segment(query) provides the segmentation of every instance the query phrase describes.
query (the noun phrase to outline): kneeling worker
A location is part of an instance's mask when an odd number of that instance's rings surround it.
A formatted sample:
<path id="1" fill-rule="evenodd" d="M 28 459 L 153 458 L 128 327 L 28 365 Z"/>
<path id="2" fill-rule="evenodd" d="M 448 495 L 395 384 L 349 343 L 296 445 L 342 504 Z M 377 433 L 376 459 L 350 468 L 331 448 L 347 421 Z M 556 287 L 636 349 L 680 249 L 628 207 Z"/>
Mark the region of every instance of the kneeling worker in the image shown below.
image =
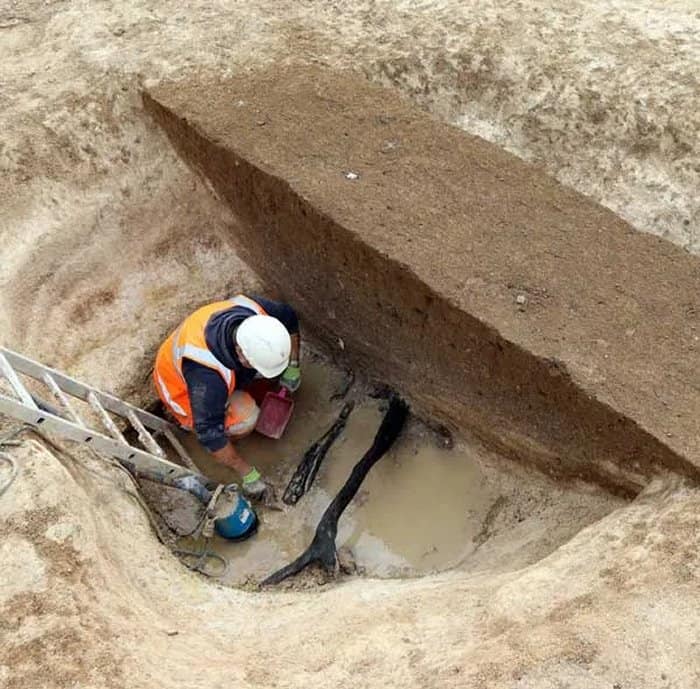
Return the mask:
<path id="1" fill-rule="evenodd" d="M 258 471 L 240 456 L 232 442 L 251 433 L 256 425 L 259 409 L 254 399 L 246 390 L 257 374 L 268 379 L 280 377 L 280 384 L 293 393 L 300 385 L 299 353 L 300 341 L 298 318 L 290 306 L 259 297 L 251 298 L 241 295 L 230 300 L 213 303 L 196 310 L 167 338 L 158 351 L 154 371 L 154 381 L 160 398 L 182 428 L 195 431 L 201 444 L 210 451 L 217 461 L 236 470 L 242 478 L 243 493 L 254 499 L 263 499 L 267 488 Z"/>

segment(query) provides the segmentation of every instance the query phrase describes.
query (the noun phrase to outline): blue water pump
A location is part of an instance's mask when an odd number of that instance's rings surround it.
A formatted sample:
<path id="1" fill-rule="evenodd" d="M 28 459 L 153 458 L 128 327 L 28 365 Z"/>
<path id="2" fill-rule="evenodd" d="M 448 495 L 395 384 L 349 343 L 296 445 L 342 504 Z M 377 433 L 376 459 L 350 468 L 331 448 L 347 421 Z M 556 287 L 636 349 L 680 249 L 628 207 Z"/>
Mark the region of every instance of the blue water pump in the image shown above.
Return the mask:
<path id="1" fill-rule="evenodd" d="M 222 493 L 216 508 L 218 518 L 214 522 L 216 532 L 224 538 L 234 541 L 246 540 L 257 531 L 258 521 L 256 513 L 248 500 L 239 493 L 236 486 L 227 486 Z M 227 516 L 218 516 L 223 514 Z"/>
<path id="2" fill-rule="evenodd" d="M 256 533 L 258 526 L 258 518 L 249 501 L 241 495 L 237 484 L 213 484 L 204 477 L 198 474 L 191 474 L 175 479 L 168 479 L 167 484 L 195 495 L 205 507 L 206 512 L 198 530 L 200 535 L 208 538 L 213 535 L 214 530 L 221 536 L 229 540 L 238 541 L 245 540 Z M 161 476 L 161 482 L 166 482 Z"/>

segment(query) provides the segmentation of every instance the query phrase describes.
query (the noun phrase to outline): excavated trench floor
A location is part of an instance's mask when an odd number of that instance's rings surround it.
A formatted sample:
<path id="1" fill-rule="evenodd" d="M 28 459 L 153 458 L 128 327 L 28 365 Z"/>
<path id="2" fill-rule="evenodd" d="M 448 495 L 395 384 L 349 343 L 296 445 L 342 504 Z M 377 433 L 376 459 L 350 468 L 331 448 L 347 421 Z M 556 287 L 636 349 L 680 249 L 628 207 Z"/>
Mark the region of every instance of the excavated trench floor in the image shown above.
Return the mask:
<path id="1" fill-rule="evenodd" d="M 476 444 L 457 439 L 452 442 L 413 418 L 393 448 L 376 464 L 341 519 L 337 541 L 343 563 L 354 574 L 385 578 L 414 577 L 454 568 L 492 568 L 521 566 L 545 556 L 584 527 L 620 505 L 622 500 L 583 483 L 560 485 L 535 472 L 514 466 Z M 312 489 L 294 506 L 283 505 L 282 512 L 258 507 L 261 523 L 258 532 L 245 543 L 232 543 L 216 536 L 210 548 L 227 560 L 229 566 L 220 581 L 234 586 L 255 583 L 296 557 L 309 543 L 324 510 L 370 444 L 382 417 L 383 401 L 370 396 L 361 384 L 356 384 L 344 396 L 356 402 L 345 429 L 326 456 Z M 327 363 L 321 356 L 309 355 L 304 365 L 304 384 L 297 396 L 295 414 L 283 438 L 277 441 L 255 434 L 239 444 L 240 452 L 260 469 L 281 495 L 305 450 L 334 422 L 344 402 L 335 393 L 347 386 L 347 373 Z M 166 508 L 168 522 L 183 533 L 191 529 L 197 509 L 195 502 L 172 491 L 159 491 L 160 511 Z M 203 473 L 224 483 L 237 480 L 236 473 L 216 463 L 191 434 L 183 439 Z M 178 547 L 196 550 L 202 545 L 183 538 Z M 215 575 L 221 570 L 213 560 L 205 569 Z M 309 585 L 309 577 L 303 577 L 291 585 Z"/>

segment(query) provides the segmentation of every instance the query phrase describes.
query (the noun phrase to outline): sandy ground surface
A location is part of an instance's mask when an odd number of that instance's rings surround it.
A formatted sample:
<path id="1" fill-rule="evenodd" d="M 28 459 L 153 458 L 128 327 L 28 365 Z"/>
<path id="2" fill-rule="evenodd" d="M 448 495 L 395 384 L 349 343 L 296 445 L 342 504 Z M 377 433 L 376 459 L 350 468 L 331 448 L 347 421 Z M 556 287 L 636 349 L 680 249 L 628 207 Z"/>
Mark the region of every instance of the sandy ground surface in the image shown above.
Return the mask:
<path id="1" fill-rule="evenodd" d="M 575 688 L 648 687 L 693 689 L 700 678 L 697 651 L 700 611 L 698 604 L 700 495 L 679 485 L 654 485 L 633 504 L 610 513 L 537 562 L 511 569 L 507 563 L 471 574 L 455 571 L 418 579 L 378 581 L 357 578 L 343 584 L 302 592 L 262 594 L 222 588 L 189 573 L 156 541 L 139 506 L 114 485 L 128 487 L 118 475 L 101 478 L 80 470 L 72 459 L 55 457 L 32 443 L 15 452 L 23 473 L 0 502 L 0 517 L 5 525 L 2 543 L 0 679 L 6 688 L 71 687 L 353 687 L 358 685 L 384 687 Z"/>
<path id="2" fill-rule="evenodd" d="M 0 340 L 135 400 L 148 396 L 144 381 L 159 338 L 192 306 L 257 282 L 228 245 L 235 222 L 172 152 L 165 138 L 140 110 L 139 83 L 213 70 L 229 73 L 260 63 L 303 60 L 357 68 L 376 81 L 392 84 L 435 114 L 507 147 L 621 214 L 639 229 L 662 235 L 692 251 L 699 251 L 698 204 L 698 16 L 695 2 L 465 2 L 196 2 L 176 7 L 158 0 L 117 5 L 105 2 L 0 1 Z M 9 687 L 207 687 L 447 686 L 526 689 L 640 687 L 691 689 L 699 685 L 699 493 L 674 482 L 654 484 L 636 501 L 607 515 L 543 557 L 527 563 L 485 555 L 478 572 L 458 571 L 403 581 L 354 580 L 313 593 L 249 593 L 220 587 L 187 572 L 157 541 L 122 477 L 96 465 L 88 474 L 69 459 L 30 443 L 11 451 L 21 465 L 20 477 L 0 499 L 0 684 Z"/>

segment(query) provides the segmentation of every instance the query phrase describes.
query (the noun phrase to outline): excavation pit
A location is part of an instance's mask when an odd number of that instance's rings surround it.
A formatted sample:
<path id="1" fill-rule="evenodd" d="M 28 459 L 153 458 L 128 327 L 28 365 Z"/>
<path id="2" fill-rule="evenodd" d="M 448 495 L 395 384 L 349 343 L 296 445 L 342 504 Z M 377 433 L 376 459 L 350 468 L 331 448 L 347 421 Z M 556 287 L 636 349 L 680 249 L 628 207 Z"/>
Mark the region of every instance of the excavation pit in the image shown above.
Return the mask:
<path id="1" fill-rule="evenodd" d="M 479 429 L 492 446 L 507 445 L 515 469 L 536 456 L 540 469 L 572 474 L 594 464 L 602 480 L 639 496 L 590 525 L 524 568 L 516 544 L 545 538 L 557 519 L 546 519 L 564 484 L 549 482 L 528 511 L 512 517 L 512 557 L 498 531 L 502 502 L 494 501 L 468 568 L 408 579 L 353 577 L 307 592 L 245 591 L 189 573 L 157 539 L 125 476 L 61 442 L 75 461 L 32 440 L 10 449 L 22 471 L 0 498 L 0 684 L 8 689 L 238 687 L 503 689 L 696 687 L 699 674 L 700 495 L 696 489 L 654 479 L 642 451 L 642 472 L 634 467 L 640 435 L 650 434 L 684 461 L 698 463 L 698 319 L 698 279 L 689 279 L 687 257 L 640 255 L 607 221 L 583 229 L 568 222 L 570 207 L 553 198 L 579 258 L 560 267 L 575 288 L 565 294 L 540 280 L 549 255 L 570 256 L 558 242 L 537 245 L 543 255 L 504 276 L 475 246 L 454 244 L 449 230 L 440 236 L 412 198 L 437 213 L 443 199 L 434 186 L 448 177 L 425 174 L 425 161 L 453 157 L 431 142 L 409 161 L 416 197 L 399 184 L 405 227 L 386 226 L 387 236 L 406 237 L 462 264 L 461 280 L 501 315 L 470 311 L 492 326 L 490 344 L 467 338 L 459 292 L 419 256 L 388 252 L 414 280 L 411 305 L 389 260 L 367 260 L 370 223 L 351 227 L 352 244 L 329 223 L 313 244 L 298 213 L 291 233 L 267 221 L 276 206 L 288 212 L 295 194 L 338 224 L 346 224 L 319 195 L 305 192 L 327 180 L 357 210 L 377 169 L 395 184 L 395 160 L 417 148 L 393 132 L 375 158 L 331 112 L 316 120 L 299 106 L 315 103 L 305 88 L 278 96 L 267 82 L 257 91 L 267 112 L 247 118 L 245 106 L 232 110 L 245 131 L 215 133 L 197 113 L 179 111 L 203 136 L 288 184 L 292 194 L 276 195 L 257 225 L 239 228 L 226 211 L 230 196 L 216 183 L 218 198 L 185 166 L 140 104 L 136 89 L 169 78 L 182 79 L 185 101 L 216 111 L 218 92 L 206 89 L 224 74 L 250 81 L 264 64 L 279 72 L 292 60 L 355 69 L 396 88 L 433 114 L 544 166 L 550 174 L 646 230 L 698 251 L 698 30 L 697 3 L 487 2 L 393 3 L 208 3 L 195 9 L 163 3 L 77 3 L 23 3 L 21 22 L 2 16 L 3 80 L 1 343 L 141 406 L 149 401 L 148 370 L 162 338 L 198 305 L 245 290 L 273 295 L 275 274 L 253 281 L 234 243 L 258 254 L 277 273 L 285 253 L 300 273 L 276 295 L 303 310 L 303 322 L 342 338 L 349 354 L 365 353 L 377 379 L 394 384 L 423 419 L 453 415 L 458 447 Z M 500 347 L 515 342 L 550 364 L 530 381 L 537 394 L 549 394 L 569 375 L 580 394 L 610 406 L 590 424 L 592 403 L 575 410 L 564 395 L 550 405 L 562 410 L 529 425 L 487 393 L 503 382 Z M 461 371 L 445 377 L 423 365 L 442 353 L 451 332 L 425 338 L 417 311 L 442 317 L 447 292 L 453 292 L 454 335 L 495 379 L 480 387 Z M 383 320 L 372 298 L 343 303 L 336 278 L 369 298 L 388 294 L 407 326 Z M 327 110 L 350 113 L 369 144 L 376 122 L 360 121 L 335 88 L 321 87 Z M 522 236 L 538 236 L 540 197 L 519 217 Z M 287 107 L 308 136 L 273 136 Z M 531 256 L 508 224 L 495 226 L 514 256 Z M 563 344 L 524 341 L 551 322 Z M 301 237 L 295 254 L 255 237 Z M 323 156 L 344 134 L 354 137 L 343 157 Z M 497 208 L 511 209 L 500 179 L 491 180 Z M 454 199 L 472 198 L 473 185 L 456 183 Z M 240 192 L 249 176 L 223 168 Z M 582 429 L 565 443 L 543 442 L 572 429 Z M 418 347 L 398 350 L 413 328 Z M 291 146 L 290 167 L 283 169 L 277 156 Z M 387 283 L 381 291 L 357 266 Z M 304 304 L 310 284 L 322 298 Z M 361 315 L 373 330 L 358 338 Z M 532 404 L 511 385 L 510 399 Z M 600 441 L 608 428 L 620 445 Z M 303 263 L 314 252 L 332 260 Z M 632 266 L 650 279 L 629 279 Z M 233 107 L 246 95 L 220 100 Z M 272 198 L 258 185 L 258 201 Z"/>
<path id="2" fill-rule="evenodd" d="M 622 501 L 597 488 L 581 483 L 559 485 L 538 473 L 503 460 L 479 444 L 458 438 L 452 443 L 416 419 L 412 419 L 392 449 L 372 468 L 361 488 L 341 518 L 336 542 L 345 573 L 376 578 L 416 577 L 452 569 L 508 568 L 528 564 L 546 555 L 585 526 L 619 506 Z M 235 586 L 259 583 L 268 575 L 296 558 L 310 543 L 321 515 L 372 441 L 387 401 L 370 396 L 360 383 L 355 385 L 345 395 L 356 403 L 344 430 L 328 452 L 311 489 L 295 506 L 283 505 L 282 512 L 259 506 L 260 527 L 255 535 L 245 542 L 233 543 L 216 536 L 208 547 L 227 561 L 228 567 L 220 582 Z M 237 444 L 242 455 L 259 469 L 281 495 L 304 452 L 336 419 L 345 399 L 334 399 L 338 390 L 347 386 L 347 374 L 318 355 L 309 355 L 303 364 L 303 385 L 296 397 L 295 413 L 284 436 L 278 441 L 255 434 Z M 223 483 L 239 480 L 235 472 L 219 464 L 188 434 L 182 439 L 203 474 Z M 185 533 L 191 529 L 198 509 L 194 501 L 168 490 L 168 522 Z M 196 551 L 203 544 L 184 539 L 177 548 Z M 204 570 L 216 575 L 221 570 L 213 560 Z M 293 586 L 310 584 L 307 576 L 289 582 Z M 312 584 L 325 580 L 311 576 Z"/>
<path id="3" fill-rule="evenodd" d="M 631 499 L 655 476 L 668 470 L 700 479 L 697 416 L 674 413 L 665 398 L 693 407 L 698 381 L 693 352 L 672 338 L 659 337 L 660 328 L 693 333 L 697 318 L 697 262 L 678 248 L 639 233 L 610 212 L 493 145 L 434 120 L 390 92 L 375 87 L 356 74 L 294 65 L 218 79 L 163 83 L 144 94 L 144 103 L 181 155 L 236 217 L 231 236 L 237 251 L 272 293 L 294 305 L 319 348 L 374 382 L 387 384 L 405 396 L 419 416 L 447 425 L 469 441 L 439 452 L 426 433 L 413 426 L 389 456 L 379 462 L 341 525 L 339 545 L 348 547 L 360 571 L 379 577 L 412 576 L 451 568 L 516 567 L 541 557 L 588 523 L 586 504 L 599 516 L 613 503 L 610 494 Z M 322 509 L 368 445 L 379 419 L 376 405 L 360 402 L 345 436 L 328 458 L 315 490 L 295 511 L 263 515 L 262 536 L 244 546 L 224 546 L 241 555 L 231 583 L 268 573 L 306 548 Z M 257 438 L 248 447 L 282 488 L 306 447 L 328 426 L 338 408 L 315 408 L 318 427 L 297 420 L 281 446 Z M 556 512 L 559 501 L 582 504 L 567 516 Z M 690 301 L 682 306 L 674 296 L 683 285 Z"/>
<path id="4" fill-rule="evenodd" d="M 121 89 L 119 70 L 96 75 L 94 62 L 137 55 L 142 75 L 161 63 L 171 74 L 202 83 L 222 72 L 209 63 L 190 76 L 181 59 L 167 67 L 162 58 L 186 53 L 181 27 L 138 16 L 110 49 L 103 36 L 112 28 L 80 7 L 62 3 L 58 19 L 26 26 L 30 41 L 10 59 L 10 90 L 34 85 L 39 98 L 10 98 L 8 137 L 10 174 L 29 181 L 8 186 L 2 289 L 4 344 L 133 402 L 144 405 L 153 356 L 163 337 L 200 304 L 251 289 L 297 306 L 307 335 L 315 327 L 336 356 L 343 345 L 355 368 L 397 388 L 420 417 L 452 424 L 457 443 L 497 487 L 466 559 L 440 574 L 407 578 L 347 577 L 311 592 L 246 591 L 189 573 L 157 539 L 124 474 L 67 447 L 68 453 L 30 441 L 11 451 L 23 469 L 0 501 L 3 633 L 0 642 L 0 678 L 9 686 L 159 686 L 422 687 L 691 687 L 697 679 L 699 493 L 675 480 L 653 480 L 654 471 L 697 463 L 697 334 L 698 292 L 687 256 L 633 237 L 630 228 L 545 184 L 552 196 L 519 194 L 518 180 L 541 180 L 536 170 L 510 175 L 512 160 L 479 144 L 465 152 L 458 131 L 436 149 L 437 133 L 416 148 L 404 124 L 357 118 L 358 109 L 332 86 L 321 88 L 324 117 L 303 117 L 303 109 L 320 104 L 306 86 L 248 89 L 268 112 L 246 120 L 237 108 L 238 131 L 223 117 L 238 100 L 217 89 L 192 97 L 188 83 L 179 90 L 189 102 L 223 114 L 218 132 L 198 113 L 158 100 L 190 124 L 169 132 L 182 152 L 186 133 L 218 198 L 178 160 L 162 133 Z M 543 143 L 549 162 L 592 176 L 582 157 L 595 138 L 628 184 L 619 197 L 646 186 L 650 178 L 626 163 L 632 146 L 656 169 L 681 171 L 675 153 L 646 147 L 654 132 L 674 133 L 663 113 L 683 94 L 673 87 L 694 70 L 664 38 L 630 46 L 628 37 L 663 25 L 647 21 L 649 7 L 633 10 L 641 21 L 611 31 L 609 7 L 595 19 L 579 6 L 558 10 L 521 6 L 511 24 L 531 37 L 527 44 L 503 29 L 503 7 L 493 5 L 491 31 L 459 9 L 480 45 L 465 39 L 450 5 L 441 10 L 448 33 L 457 29 L 465 60 L 451 67 L 460 96 L 478 109 L 484 102 L 463 77 L 478 55 L 505 55 L 508 67 L 523 56 L 519 93 L 488 89 L 502 124 L 526 123 L 542 142 L 559 139 L 561 157 Z M 275 30 L 261 21 L 257 33 L 216 15 L 216 25 L 185 22 L 207 34 L 227 26 L 225 42 L 242 60 L 222 66 L 251 83 L 257 46 L 241 37 L 263 32 L 284 52 L 262 57 L 278 65 L 294 55 L 286 38 L 297 34 L 298 2 Z M 357 21 L 339 21 L 335 11 L 320 35 L 316 6 L 307 36 L 339 49 L 361 68 L 375 59 L 364 39 L 337 43 L 329 28 L 366 33 L 365 8 L 347 4 Z M 473 183 L 485 169 L 494 173 L 478 187 L 491 208 L 523 208 L 514 224 L 483 222 L 483 243 L 456 232 L 451 216 L 470 229 L 474 214 L 456 215 L 460 202 L 480 203 Z M 353 222 L 366 211 L 366 186 L 383 170 L 400 198 L 401 223 Z M 602 92 L 629 104 L 630 119 L 608 109 L 606 125 L 586 121 L 575 105 L 607 80 Z M 433 54 L 443 35 L 430 30 L 421 15 L 406 36 L 406 51 Z M 597 70 L 598 32 L 607 51 L 625 44 L 634 55 L 608 78 Z M 30 75 L 33 45 L 64 50 L 55 70 Z M 538 17 L 539 27 L 578 49 L 558 51 L 521 19 L 523 9 Z M 460 154 L 470 175 L 427 171 L 429 162 Z M 577 480 L 578 474 L 631 495 L 648 485 L 640 497 L 627 504 Z M 381 125 L 399 145 L 374 153 L 372 132 Z M 289 108 L 303 132 L 279 131 L 280 113 Z M 647 73 L 658 79 L 656 106 L 646 109 Z M 441 496 L 431 490 L 419 495 L 419 505 L 437 511 Z M 432 222 L 446 197 L 436 188 L 445 183 L 454 192 L 439 223 Z M 374 114 L 393 103 L 392 95 L 364 102 Z M 93 50 L 74 50 L 86 31 L 94 34 Z M 353 140 L 341 156 L 333 146 L 346 130 Z M 275 515 L 264 514 L 259 538 L 268 538 Z M 393 465 L 388 455 L 371 471 L 368 482 Z M 496 172 L 515 182 L 519 206 Z M 306 359 L 302 396 L 314 388 Z M 528 97 L 543 92 L 538 121 Z M 266 280 L 253 280 L 239 250 Z M 338 213 L 326 195 L 359 213 Z M 400 519 L 418 525 L 415 504 Z M 11 160 L 30 141 L 34 155 Z M 385 26 L 407 27 L 397 13 Z M 282 486 L 294 462 L 281 456 L 285 469 Z M 491 453 L 472 440 L 475 433 L 493 449 Z M 330 473 L 338 456 L 330 454 L 324 468 Z M 89 157 L 69 152 L 89 144 Z M 527 246 L 546 229 L 550 239 Z M 533 465 L 564 480 L 549 481 Z M 668 195 L 658 203 L 678 212 Z M 547 266 L 568 279 L 557 284 Z M 614 193 L 608 177 L 599 185 Z"/>

